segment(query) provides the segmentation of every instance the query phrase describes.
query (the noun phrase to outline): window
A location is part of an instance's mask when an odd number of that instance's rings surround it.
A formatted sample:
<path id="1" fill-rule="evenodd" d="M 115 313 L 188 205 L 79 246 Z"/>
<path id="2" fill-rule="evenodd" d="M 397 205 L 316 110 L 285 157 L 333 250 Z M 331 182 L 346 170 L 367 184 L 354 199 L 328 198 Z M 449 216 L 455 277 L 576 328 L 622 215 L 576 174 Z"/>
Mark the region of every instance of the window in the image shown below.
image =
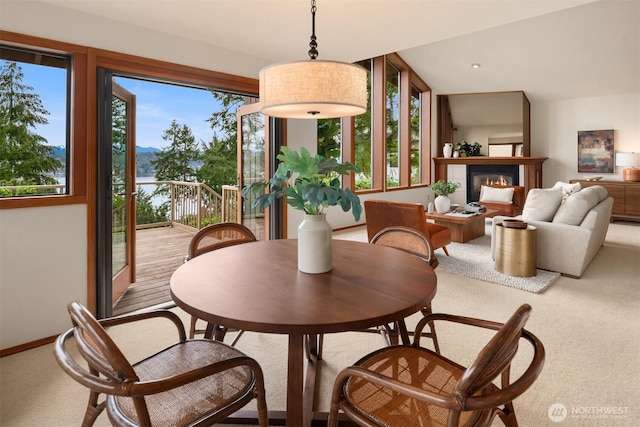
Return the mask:
<path id="1" fill-rule="evenodd" d="M 411 184 L 413 185 L 422 183 L 421 174 L 421 168 L 423 157 L 421 138 L 421 93 L 413 84 L 411 87 L 410 114 L 410 156 L 411 178 Z"/>
<path id="2" fill-rule="evenodd" d="M 341 118 L 333 118 L 329 119 L 318 119 L 317 140 L 317 153 L 328 159 L 333 158 L 340 162 L 342 157 L 341 152 L 342 148 L 341 137 Z"/>
<path id="3" fill-rule="evenodd" d="M 386 147 L 386 188 L 397 187 L 400 185 L 400 175 L 401 171 L 400 156 L 400 146 L 399 142 L 400 132 L 400 72 L 391 62 L 387 61 L 386 72 L 386 133 L 385 137 Z"/>
<path id="4" fill-rule="evenodd" d="M 393 54 L 357 62 L 368 71 L 368 107 L 366 112 L 352 119 L 343 119 L 342 143 L 343 159 L 354 162 L 363 171 L 355 177 L 355 189 L 361 191 L 382 191 L 408 188 L 412 186 L 425 186 L 430 180 L 430 111 L 431 96 L 430 89 L 397 54 Z"/>
<path id="5" fill-rule="evenodd" d="M 69 194 L 69 166 L 70 140 L 69 136 L 70 80 L 71 60 L 68 56 L 2 45 L 0 52 L 0 192 L 1 198 Z"/>
<path id="6" fill-rule="evenodd" d="M 362 170 L 356 177 L 355 188 L 359 190 L 371 189 L 373 178 L 372 155 L 372 82 L 373 60 L 366 60 L 356 63 L 366 69 L 367 73 L 367 85 L 368 95 L 367 108 L 366 112 L 361 115 L 355 117 L 355 129 L 354 142 L 355 154 L 353 163 Z"/>

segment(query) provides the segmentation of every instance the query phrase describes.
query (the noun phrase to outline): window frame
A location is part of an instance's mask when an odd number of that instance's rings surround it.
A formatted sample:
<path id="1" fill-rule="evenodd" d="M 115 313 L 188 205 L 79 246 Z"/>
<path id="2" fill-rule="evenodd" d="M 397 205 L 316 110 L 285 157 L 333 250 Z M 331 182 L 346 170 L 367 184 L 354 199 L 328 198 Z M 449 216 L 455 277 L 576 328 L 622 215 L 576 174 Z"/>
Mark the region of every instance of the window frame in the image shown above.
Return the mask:
<path id="1" fill-rule="evenodd" d="M 8 46 L 67 56 L 70 58 L 69 96 L 66 121 L 68 138 L 67 155 L 67 194 L 23 196 L 4 198 L 0 198 L 0 209 L 9 209 L 54 206 L 80 204 L 87 202 L 87 168 L 82 166 L 87 166 L 87 148 L 84 142 L 87 138 L 87 111 L 85 107 L 87 100 L 87 87 L 86 83 L 87 69 L 87 48 L 78 45 L 18 34 L 0 30 L 0 42 Z"/>
<path id="2" fill-rule="evenodd" d="M 431 89 L 411 68 L 397 53 L 393 53 L 373 58 L 371 82 L 372 93 L 372 152 L 371 156 L 372 172 L 372 189 L 356 190 L 355 177 L 351 174 L 350 180 L 343 180 L 343 186 L 351 188 L 359 195 L 373 193 L 403 190 L 428 186 L 430 182 L 432 173 L 431 160 L 431 107 L 432 93 Z M 400 116 L 399 121 L 400 183 L 398 187 L 387 188 L 386 183 L 386 76 L 387 60 L 400 72 Z M 421 153 L 420 176 L 420 183 L 411 184 L 411 97 L 412 87 L 420 91 L 420 147 Z M 355 162 L 355 118 L 342 118 L 342 151 L 343 161 Z"/>

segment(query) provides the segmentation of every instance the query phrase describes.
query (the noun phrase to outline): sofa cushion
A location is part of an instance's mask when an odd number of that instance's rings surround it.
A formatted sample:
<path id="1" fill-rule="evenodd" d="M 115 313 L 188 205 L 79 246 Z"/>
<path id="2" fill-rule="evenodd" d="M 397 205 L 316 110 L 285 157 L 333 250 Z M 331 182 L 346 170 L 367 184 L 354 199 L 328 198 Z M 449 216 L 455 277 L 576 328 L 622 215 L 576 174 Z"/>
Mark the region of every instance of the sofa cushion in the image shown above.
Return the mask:
<path id="1" fill-rule="evenodd" d="M 598 199 L 598 203 L 602 202 L 602 201 L 608 197 L 608 192 L 606 188 L 602 186 L 598 185 L 594 185 L 594 186 L 587 187 L 592 191 L 596 192 Z"/>
<path id="2" fill-rule="evenodd" d="M 562 201 L 562 191 L 560 188 L 554 189 L 553 188 L 547 189 L 533 188 L 528 193 L 523 209 L 522 218 L 525 220 L 550 221 L 552 220 Z"/>
<path id="3" fill-rule="evenodd" d="M 598 190 L 593 187 L 588 187 L 578 192 L 571 194 L 558 209 L 552 221 L 554 223 L 559 223 L 571 225 L 580 225 L 582 221 L 589 211 L 599 203 Z"/>
<path id="4" fill-rule="evenodd" d="M 502 188 L 491 187 L 483 185 L 481 187 L 479 202 L 490 202 L 509 203 L 509 204 L 513 202 L 514 188 L 510 187 Z"/>
<path id="5" fill-rule="evenodd" d="M 563 202 L 572 194 L 581 190 L 582 188 L 580 183 L 570 183 L 559 181 L 552 187 L 555 189 L 560 188 L 563 194 L 562 201 Z"/>

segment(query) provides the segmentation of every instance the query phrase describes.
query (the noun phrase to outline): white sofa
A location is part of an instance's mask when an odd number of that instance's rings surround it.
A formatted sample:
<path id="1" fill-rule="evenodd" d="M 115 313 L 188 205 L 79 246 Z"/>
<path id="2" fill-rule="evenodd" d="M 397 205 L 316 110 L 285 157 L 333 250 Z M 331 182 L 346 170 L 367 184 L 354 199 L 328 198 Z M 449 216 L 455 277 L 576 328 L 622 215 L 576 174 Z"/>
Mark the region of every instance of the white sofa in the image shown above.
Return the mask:
<path id="1" fill-rule="evenodd" d="M 532 189 L 527 196 L 522 214 L 516 217 L 537 228 L 536 267 L 541 269 L 559 272 L 564 275 L 579 278 L 597 253 L 604 242 L 610 221 L 614 198 L 608 197 L 607 190 L 600 186 L 594 186 L 581 189 L 574 187 L 571 191 L 566 183 L 559 183 L 551 189 Z M 495 216 L 493 222 L 492 236 L 496 236 L 495 227 L 508 217 Z M 495 239 L 492 239 L 492 254 L 495 260 Z"/>

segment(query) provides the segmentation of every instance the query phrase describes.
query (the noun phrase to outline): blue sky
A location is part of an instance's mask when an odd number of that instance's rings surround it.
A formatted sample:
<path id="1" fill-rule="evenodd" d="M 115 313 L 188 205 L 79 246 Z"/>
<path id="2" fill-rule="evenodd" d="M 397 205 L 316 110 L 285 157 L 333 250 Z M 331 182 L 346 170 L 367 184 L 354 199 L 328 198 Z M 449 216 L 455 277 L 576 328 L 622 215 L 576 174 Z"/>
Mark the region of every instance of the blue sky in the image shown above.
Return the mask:
<path id="1" fill-rule="evenodd" d="M 169 128 L 173 118 L 181 125 L 185 124 L 189 126 L 197 142 L 204 141 L 209 142 L 213 134 L 207 120 L 214 111 L 219 110 L 219 104 L 209 91 L 121 77 L 117 77 L 116 81 L 125 88 L 136 95 L 137 109 L 136 142 L 137 146 L 161 148 L 166 147 L 170 144 L 162 139 L 163 132 Z M 24 76 L 23 83 L 34 88 L 33 92 L 39 94 L 44 107 L 50 114 L 47 118 L 50 123 L 36 127 L 36 132 L 46 138 L 49 146 L 64 146 L 65 118 L 65 70 L 20 63 Z"/>

